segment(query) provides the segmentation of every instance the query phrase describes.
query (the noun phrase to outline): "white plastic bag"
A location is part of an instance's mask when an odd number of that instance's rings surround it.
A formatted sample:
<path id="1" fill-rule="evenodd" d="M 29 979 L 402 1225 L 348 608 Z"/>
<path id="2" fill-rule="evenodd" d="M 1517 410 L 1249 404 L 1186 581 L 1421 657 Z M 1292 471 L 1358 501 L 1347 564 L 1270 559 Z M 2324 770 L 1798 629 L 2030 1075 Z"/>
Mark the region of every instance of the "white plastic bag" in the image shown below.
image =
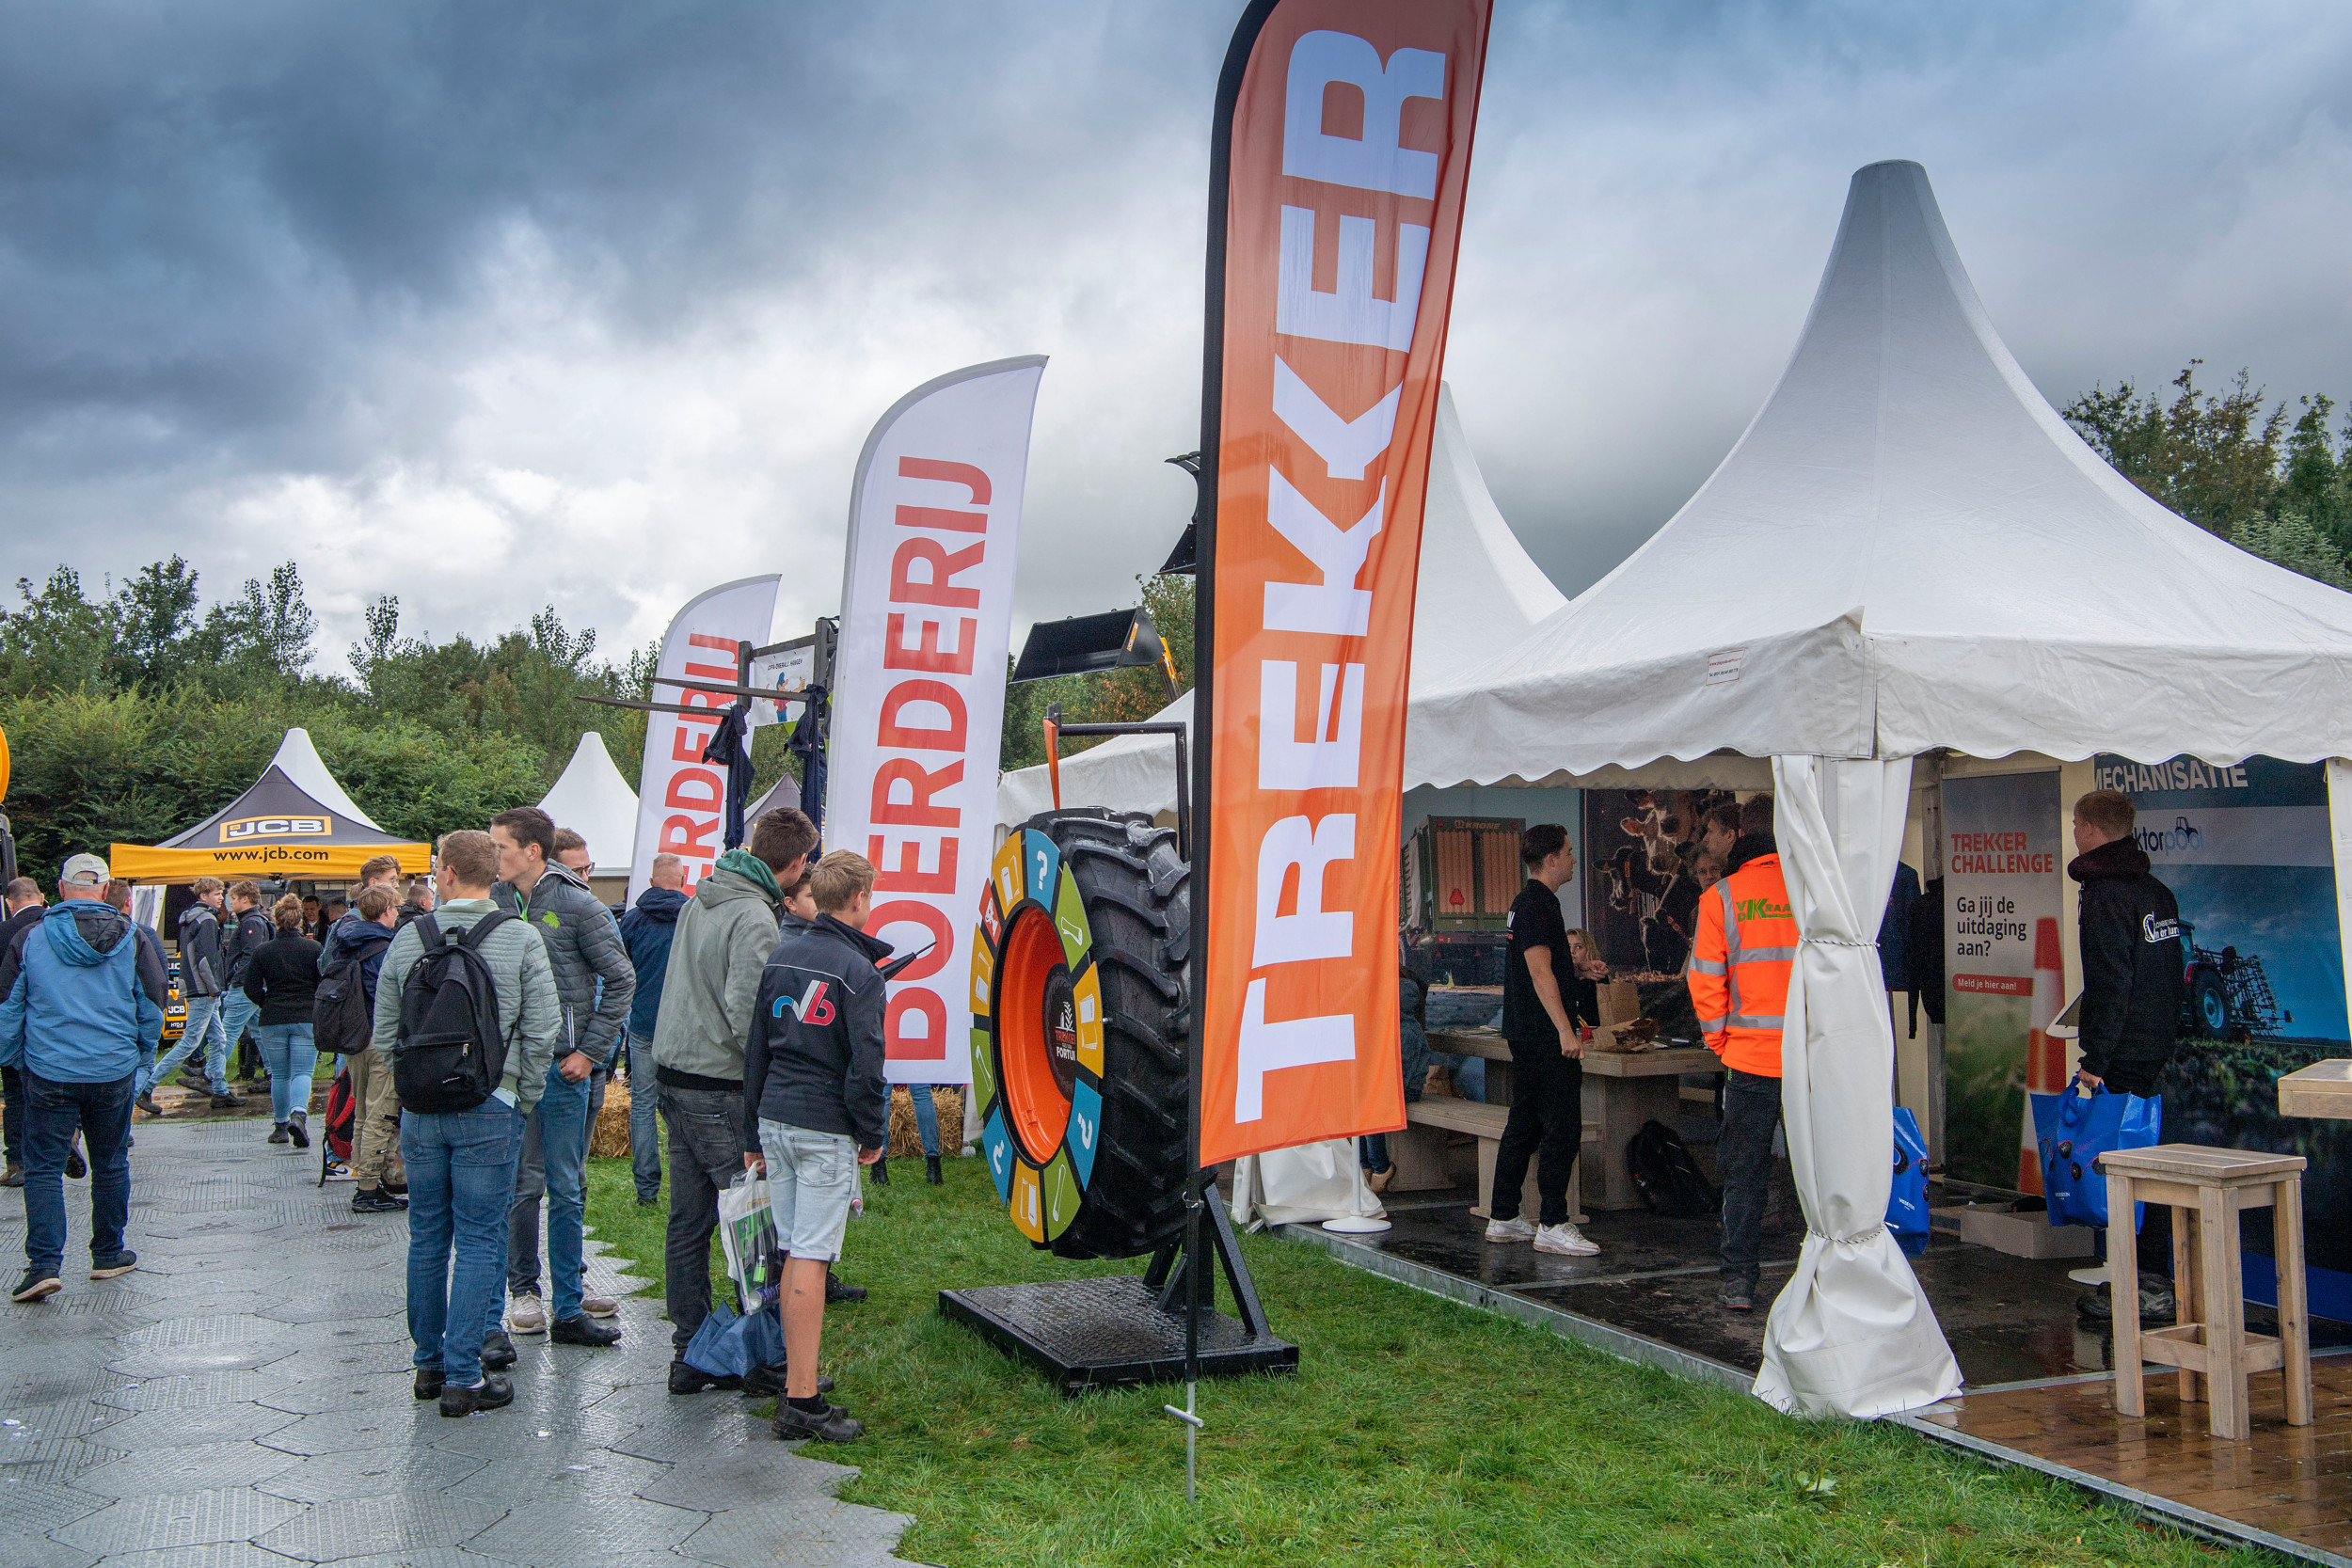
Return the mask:
<path id="1" fill-rule="evenodd" d="M 767 1181 L 746 1170 L 718 1196 L 719 1228 L 729 1275 L 734 1279 L 747 1312 L 775 1292 L 774 1263 L 781 1248 L 771 1208 Z"/>

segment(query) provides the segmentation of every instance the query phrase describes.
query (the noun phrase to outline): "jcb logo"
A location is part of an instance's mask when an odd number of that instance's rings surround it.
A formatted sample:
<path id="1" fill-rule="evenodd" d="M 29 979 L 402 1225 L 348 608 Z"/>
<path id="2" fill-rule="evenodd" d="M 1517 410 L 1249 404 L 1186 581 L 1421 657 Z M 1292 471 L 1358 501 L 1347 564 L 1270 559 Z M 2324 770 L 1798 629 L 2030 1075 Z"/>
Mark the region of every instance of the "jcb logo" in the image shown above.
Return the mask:
<path id="1" fill-rule="evenodd" d="M 1790 915 L 1790 907 L 1759 897 L 1736 901 L 1734 906 L 1736 918 L 1742 923 L 1761 919 L 1788 919 Z"/>
<path id="2" fill-rule="evenodd" d="M 831 1024 L 836 1017 L 835 1009 L 827 998 L 828 983 L 822 980 L 812 981 L 797 1003 L 789 997 L 779 996 L 771 1010 L 773 1018 L 782 1019 L 788 1009 L 804 1024 L 820 1027 Z"/>
<path id="3" fill-rule="evenodd" d="M 327 836 L 331 834 L 331 825 L 326 818 L 315 816 L 262 816 L 231 820 L 221 825 L 220 834 L 222 842 L 235 844 L 269 837 L 296 836 Z"/>

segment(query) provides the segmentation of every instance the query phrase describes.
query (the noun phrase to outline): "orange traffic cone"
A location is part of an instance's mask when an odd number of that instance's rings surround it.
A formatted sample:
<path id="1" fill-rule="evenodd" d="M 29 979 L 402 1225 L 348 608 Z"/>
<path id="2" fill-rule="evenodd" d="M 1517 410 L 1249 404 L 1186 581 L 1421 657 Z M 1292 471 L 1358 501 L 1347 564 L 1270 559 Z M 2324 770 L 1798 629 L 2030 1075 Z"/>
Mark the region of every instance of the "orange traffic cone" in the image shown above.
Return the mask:
<path id="1" fill-rule="evenodd" d="M 2035 928 L 2035 963 L 2027 1048 L 2026 1085 L 2027 1095 L 2059 1093 L 2066 1085 L 2066 1040 L 2050 1037 L 2047 1030 L 2062 1009 L 2064 985 L 2058 923 L 2054 917 L 2038 918 Z M 2024 1106 L 2018 1186 L 2021 1191 L 2037 1196 L 2042 1193 L 2036 1128 L 2029 1097 Z"/>

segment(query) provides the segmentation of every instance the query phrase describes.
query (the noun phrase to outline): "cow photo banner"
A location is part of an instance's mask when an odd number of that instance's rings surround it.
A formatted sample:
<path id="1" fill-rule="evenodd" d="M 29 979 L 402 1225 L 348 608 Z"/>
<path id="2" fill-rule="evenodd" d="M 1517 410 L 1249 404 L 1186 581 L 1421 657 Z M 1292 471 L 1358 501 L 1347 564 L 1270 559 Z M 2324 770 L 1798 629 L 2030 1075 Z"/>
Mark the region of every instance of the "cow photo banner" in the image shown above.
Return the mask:
<path id="1" fill-rule="evenodd" d="M 710 713 L 648 712 L 639 793 L 639 811 L 627 897 L 631 903 L 647 886 L 652 861 L 662 852 L 678 855 L 684 863 L 689 895 L 724 850 L 726 771 L 701 759 L 717 725 L 717 715 L 735 702 L 732 696 L 663 685 L 655 689 L 655 700 Z M 661 677 L 729 685 L 738 681 L 738 643 L 765 644 L 771 627 L 780 576 L 772 574 L 723 583 L 691 599 L 674 618 L 662 641 L 656 674 Z"/>
<path id="2" fill-rule="evenodd" d="M 1203 446 L 1216 478 L 1200 545 L 1212 584 L 1201 599 L 1210 736 L 1195 773 L 1206 820 L 1201 929 L 1197 1125 L 1200 1163 L 1403 1125 L 1395 942 L 1402 762 L 1418 552 L 1455 258 L 1490 12 L 1486 0 L 1269 0 L 1249 8 L 1227 59 L 1213 148 Z"/>
<path id="3" fill-rule="evenodd" d="M 989 879 L 1012 601 L 1032 413 L 1045 357 L 1030 356 L 973 366 L 924 384 L 894 405 L 869 434 L 854 480 L 834 685 L 825 844 L 864 852 L 878 871 L 868 931 L 904 954 L 929 949 L 890 981 L 885 1024 L 886 1068 L 892 1083 L 968 1083 L 970 1003 L 965 993 L 966 934 Z"/>

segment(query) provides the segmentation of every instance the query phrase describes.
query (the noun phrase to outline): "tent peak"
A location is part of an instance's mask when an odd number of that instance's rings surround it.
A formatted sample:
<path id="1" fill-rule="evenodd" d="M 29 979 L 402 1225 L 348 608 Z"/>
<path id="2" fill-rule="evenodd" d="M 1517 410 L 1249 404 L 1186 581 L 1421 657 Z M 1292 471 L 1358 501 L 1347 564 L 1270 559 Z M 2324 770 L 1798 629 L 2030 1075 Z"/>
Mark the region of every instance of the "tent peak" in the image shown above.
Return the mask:
<path id="1" fill-rule="evenodd" d="M 318 803 L 349 819 L 382 832 L 386 831 L 354 802 L 327 768 L 305 728 L 297 726 L 287 730 L 270 765 L 278 767 L 293 784 Z"/>

